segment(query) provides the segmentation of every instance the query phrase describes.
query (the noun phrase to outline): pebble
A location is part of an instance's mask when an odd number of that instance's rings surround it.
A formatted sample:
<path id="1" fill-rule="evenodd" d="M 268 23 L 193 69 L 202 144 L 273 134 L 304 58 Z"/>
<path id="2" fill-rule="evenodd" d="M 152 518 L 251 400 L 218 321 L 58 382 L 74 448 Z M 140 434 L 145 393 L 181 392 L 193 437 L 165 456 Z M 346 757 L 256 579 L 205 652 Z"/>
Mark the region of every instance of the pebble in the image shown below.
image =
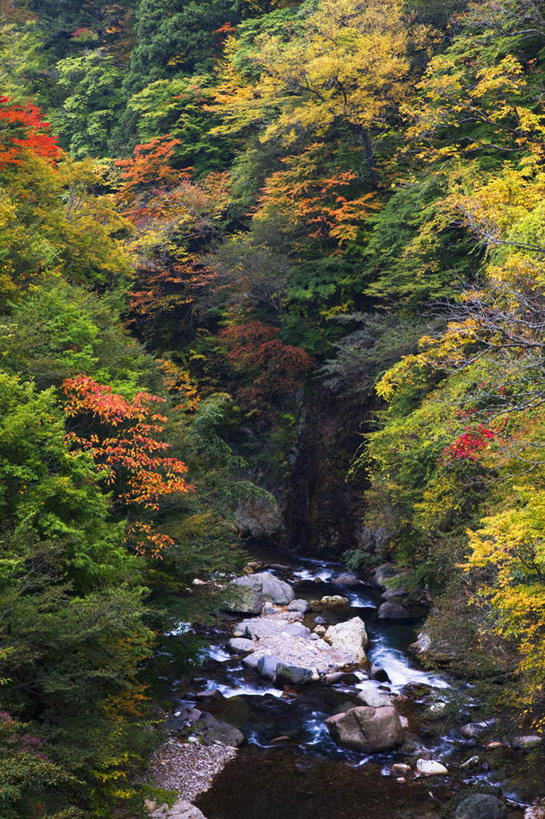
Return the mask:
<path id="1" fill-rule="evenodd" d="M 479 763 L 480 759 L 479 756 L 475 755 L 466 760 L 462 763 L 460 764 L 460 768 L 465 768 L 470 767 Z"/>

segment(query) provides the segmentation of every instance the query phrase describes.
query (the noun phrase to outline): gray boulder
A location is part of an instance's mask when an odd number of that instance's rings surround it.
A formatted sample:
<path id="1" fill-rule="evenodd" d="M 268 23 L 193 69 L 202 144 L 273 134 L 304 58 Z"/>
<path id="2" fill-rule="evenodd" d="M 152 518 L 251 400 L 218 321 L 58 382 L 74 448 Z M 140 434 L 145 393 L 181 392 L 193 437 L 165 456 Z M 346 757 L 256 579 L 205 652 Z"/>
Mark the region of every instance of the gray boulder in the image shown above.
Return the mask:
<path id="1" fill-rule="evenodd" d="M 260 590 L 265 598 L 278 605 L 286 605 L 294 600 L 295 594 L 292 587 L 287 583 L 279 579 L 269 572 L 263 572 L 252 575 L 254 580 L 258 580 L 261 584 Z"/>
<path id="2" fill-rule="evenodd" d="M 288 611 L 297 611 L 303 613 L 303 614 L 307 612 L 309 608 L 309 604 L 307 600 L 303 599 L 294 599 L 289 603 L 288 607 Z"/>
<path id="3" fill-rule="evenodd" d="M 233 638 L 228 641 L 228 648 L 237 653 L 247 653 L 253 651 L 255 647 L 253 641 L 249 639 L 245 638 Z"/>
<path id="4" fill-rule="evenodd" d="M 343 586 L 347 586 L 347 587 L 359 585 L 361 584 L 361 580 L 354 574 L 350 572 L 345 572 L 331 579 L 331 583 L 335 585 Z"/>
<path id="5" fill-rule="evenodd" d="M 496 796 L 481 793 L 471 795 L 462 801 L 458 806 L 455 813 L 455 819 L 504 819 L 507 814 L 506 806 Z"/>
<path id="6" fill-rule="evenodd" d="M 260 572 L 235 578 L 232 582 L 235 588 L 233 599 L 228 605 L 228 609 L 236 612 L 257 614 L 261 613 L 264 603 L 268 601 L 280 605 L 285 605 L 291 602 L 295 596 L 291 586 L 268 572 Z"/>
<path id="7" fill-rule="evenodd" d="M 353 708 L 344 713 L 334 715 L 326 720 L 327 727 L 332 737 L 337 744 L 350 749 L 367 753 L 377 753 L 391 750 L 401 745 L 403 738 L 403 730 L 397 712 L 393 706 L 374 708 L 362 706 Z"/>
<path id="8" fill-rule="evenodd" d="M 325 640 L 330 643 L 332 647 L 346 654 L 351 656 L 351 662 L 356 663 L 361 663 L 365 658 L 365 647 L 367 646 L 368 640 L 364 622 L 359 617 L 355 617 L 340 623 L 329 627 L 326 632 L 325 636 Z"/>
<path id="9" fill-rule="evenodd" d="M 208 713 L 204 713 L 193 725 L 194 732 L 199 735 L 205 745 L 211 745 L 217 742 L 228 746 L 237 747 L 246 740 L 242 732 L 234 726 L 218 720 L 212 715 Z"/>
<path id="10" fill-rule="evenodd" d="M 266 655 L 259 658 L 257 664 L 257 670 L 261 676 L 265 677 L 274 681 L 276 678 L 276 673 L 278 665 L 283 662 L 280 659 L 272 655 Z"/>
<path id="11" fill-rule="evenodd" d="M 249 534 L 253 537 L 267 537 L 273 535 L 281 530 L 283 521 L 281 511 L 275 498 L 269 493 L 262 492 L 258 495 L 248 498 L 241 499 L 235 512 L 235 520 L 245 534 Z"/>
<path id="12" fill-rule="evenodd" d="M 380 587 L 384 587 L 386 585 L 386 581 L 394 577 L 398 576 L 400 572 L 396 568 L 390 564 L 383 564 L 374 570 L 373 576 L 373 580 L 374 584 Z"/>
<path id="13" fill-rule="evenodd" d="M 512 746 L 519 750 L 529 750 L 533 748 L 539 747 L 542 743 L 542 737 L 538 735 L 524 735 L 515 737 L 512 741 Z"/>
<path id="14" fill-rule="evenodd" d="M 289 685 L 297 687 L 304 685 L 318 679 L 318 675 L 317 670 L 283 663 L 278 663 L 276 670 L 276 676 L 275 680 L 278 685 Z"/>
<path id="15" fill-rule="evenodd" d="M 366 705 L 370 707 L 377 708 L 383 707 L 391 705 L 391 698 L 387 695 L 378 690 L 377 686 L 370 682 L 361 684 L 359 693 L 358 694 L 358 698 Z"/>
<path id="16" fill-rule="evenodd" d="M 411 619 L 411 614 L 401 601 L 394 599 L 381 603 L 377 613 L 378 619 L 403 620 Z"/>

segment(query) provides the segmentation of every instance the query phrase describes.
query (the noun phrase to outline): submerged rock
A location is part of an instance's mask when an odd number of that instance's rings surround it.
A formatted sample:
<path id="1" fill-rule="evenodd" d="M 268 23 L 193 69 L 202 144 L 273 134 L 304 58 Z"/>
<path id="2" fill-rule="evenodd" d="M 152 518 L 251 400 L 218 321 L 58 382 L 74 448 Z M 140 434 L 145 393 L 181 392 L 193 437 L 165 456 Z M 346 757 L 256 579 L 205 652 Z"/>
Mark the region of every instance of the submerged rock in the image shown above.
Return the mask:
<path id="1" fill-rule="evenodd" d="M 508 814 L 505 805 L 496 796 L 481 793 L 470 795 L 459 804 L 454 815 L 456 819 L 503 819 Z"/>
<path id="2" fill-rule="evenodd" d="M 348 620 L 329 627 L 326 632 L 325 639 L 330 643 L 332 647 L 351 657 L 353 663 L 361 663 L 365 658 L 365 648 L 368 642 L 367 634 L 363 620 L 357 616 Z"/>
<path id="3" fill-rule="evenodd" d="M 391 750 L 399 746 L 403 740 L 403 732 L 397 712 L 393 706 L 374 708 L 363 706 L 353 708 L 343 713 L 334 715 L 326 720 L 327 727 L 334 741 L 346 748 L 367 753 L 377 753 Z"/>
<path id="4" fill-rule="evenodd" d="M 538 735 L 526 735 L 515 737 L 512 741 L 512 746 L 519 750 L 529 750 L 536 747 L 540 746 L 542 743 L 542 737 Z"/>

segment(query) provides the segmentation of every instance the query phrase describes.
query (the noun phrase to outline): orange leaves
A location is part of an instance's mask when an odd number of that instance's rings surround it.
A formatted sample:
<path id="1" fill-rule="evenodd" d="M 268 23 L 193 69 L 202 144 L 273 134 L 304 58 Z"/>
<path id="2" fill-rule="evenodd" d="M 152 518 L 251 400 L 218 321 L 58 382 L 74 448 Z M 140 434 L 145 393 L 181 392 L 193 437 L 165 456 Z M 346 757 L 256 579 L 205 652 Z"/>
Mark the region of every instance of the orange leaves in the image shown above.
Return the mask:
<path id="1" fill-rule="evenodd" d="M 10 164 L 22 164 L 24 152 L 29 152 L 52 163 L 60 157 L 60 150 L 56 138 L 49 133 L 49 123 L 43 120 L 40 110 L 30 102 L 24 106 L 10 102 L 12 98 L 5 96 L 0 96 L 0 168 Z"/>
<path id="2" fill-rule="evenodd" d="M 239 391 L 240 399 L 249 405 L 259 404 L 261 401 L 290 394 L 300 385 L 302 378 L 313 366 L 313 358 L 302 348 L 284 344 L 279 337 L 279 329 L 255 320 L 247 323 L 229 326 L 220 332 L 219 337 L 225 344 L 228 350 L 227 356 L 234 369 L 252 380 L 251 386 L 244 386 Z"/>
<path id="3" fill-rule="evenodd" d="M 73 419 L 75 430 L 68 435 L 68 441 L 81 450 L 89 451 L 108 484 L 114 487 L 117 499 L 124 505 L 158 512 L 165 498 L 179 494 L 185 494 L 194 488 L 185 481 L 186 465 L 179 459 L 164 456 L 170 445 L 158 439 L 164 429 L 166 417 L 156 411 L 156 404 L 163 403 L 164 399 L 142 392 L 130 400 L 114 393 L 110 387 L 99 384 L 88 376 L 80 375 L 64 381 L 63 387 L 67 400 L 65 411 L 67 417 Z M 161 549 L 171 544 L 170 538 L 155 532 L 150 525 L 138 521 L 131 527 L 131 540 L 140 532 L 138 551 L 151 550 L 156 556 Z"/>

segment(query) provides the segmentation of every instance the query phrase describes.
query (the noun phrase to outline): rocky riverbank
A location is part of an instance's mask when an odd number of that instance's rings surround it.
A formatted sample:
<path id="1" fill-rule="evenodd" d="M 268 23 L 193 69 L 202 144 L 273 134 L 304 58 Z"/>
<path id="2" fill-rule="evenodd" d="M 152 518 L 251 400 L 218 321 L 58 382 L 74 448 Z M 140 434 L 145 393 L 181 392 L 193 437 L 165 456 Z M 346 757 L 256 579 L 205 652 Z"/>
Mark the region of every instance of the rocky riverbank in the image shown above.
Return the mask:
<path id="1" fill-rule="evenodd" d="M 193 800 L 209 819 L 277 819 L 276 782 L 262 781 L 260 806 L 255 805 L 250 782 L 262 765 L 271 766 L 270 776 L 296 776 L 285 795 L 287 813 L 297 809 L 300 819 L 331 819 L 335 798 L 345 819 L 361 819 L 355 800 L 365 782 L 369 789 L 373 775 L 385 798 L 373 807 L 372 818 L 452 816 L 462 819 L 538 816 L 539 806 L 517 802 L 503 773 L 512 755 L 528 754 L 542 747 L 541 736 L 504 738 L 493 721 L 476 720 L 478 704 L 443 678 L 413 667 L 407 655 L 389 643 L 390 635 L 404 635 L 405 650 L 414 639 L 412 603 L 399 581 L 395 592 L 384 585 L 394 572 L 382 566 L 373 587 L 338 567 L 310 563 L 310 567 L 250 564 L 247 574 L 237 580 L 230 610 L 219 614 L 205 674 L 181 686 L 176 697 L 178 705 L 170 717 L 171 739 L 155 756 L 150 773 L 154 784 L 176 792 L 184 811 Z M 300 792 L 297 771 L 317 771 L 327 765 L 329 790 L 317 787 L 312 813 Z M 329 781 L 331 774 L 346 784 L 337 796 Z M 388 601 L 404 606 L 388 615 L 381 607 Z M 231 795 L 234 787 L 240 800 L 234 805 Z"/>

